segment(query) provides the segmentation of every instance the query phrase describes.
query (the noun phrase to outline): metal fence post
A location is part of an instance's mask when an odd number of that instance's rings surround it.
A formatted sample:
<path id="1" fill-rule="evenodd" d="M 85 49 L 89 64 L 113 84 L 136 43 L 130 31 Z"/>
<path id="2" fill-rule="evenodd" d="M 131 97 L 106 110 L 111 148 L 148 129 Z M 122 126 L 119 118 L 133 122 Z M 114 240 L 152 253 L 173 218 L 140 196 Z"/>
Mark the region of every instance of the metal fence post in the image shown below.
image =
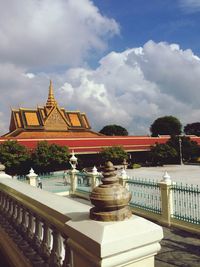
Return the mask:
<path id="1" fill-rule="evenodd" d="M 172 198 L 171 187 L 172 183 L 171 178 L 167 172 L 166 171 L 163 177 L 163 178 L 158 184 L 160 188 L 161 196 L 161 214 L 162 218 L 161 219 L 163 224 L 169 226 L 171 225 L 171 217 L 173 205 L 172 202 Z"/>

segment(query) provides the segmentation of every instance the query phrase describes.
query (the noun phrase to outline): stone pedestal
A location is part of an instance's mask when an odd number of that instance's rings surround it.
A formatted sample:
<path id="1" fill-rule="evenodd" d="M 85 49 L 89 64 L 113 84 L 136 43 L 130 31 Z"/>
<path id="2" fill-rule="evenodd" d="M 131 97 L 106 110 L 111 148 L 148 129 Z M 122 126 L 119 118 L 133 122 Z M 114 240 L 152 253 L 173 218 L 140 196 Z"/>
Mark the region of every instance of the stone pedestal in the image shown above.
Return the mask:
<path id="1" fill-rule="evenodd" d="M 66 223 L 69 228 L 69 236 L 68 243 L 71 251 L 73 266 L 76 267 L 119 267 L 123 266 L 130 267 L 154 267 L 154 257 L 160 249 L 160 241 L 163 237 L 163 232 L 161 227 L 147 220 L 134 215 L 128 220 L 117 222 L 102 222 L 87 220 L 84 215 L 83 221 L 79 215 L 79 220 L 73 220 Z M 81 238 L 79 237 L 81 232 Z"/>
<path id="2" fill-rule="evenodd" d="M 75 193 L 77 186 L 77 174 L 79 171 L 75 169 L 72 169 L 70 172 L 71 186 L 71 192 L 69 192 L 73 195 Z"/>
<path id="3" fill-rule="evenodd" d="M 29 184 L 32 186 L 37 187 L 37 179 L 38 175 L 36 174 L 32 168 L 31 168 L 28 175 L 26 176 L 29 180 Z"/>
<path id="4" fill-rule="evenodd" d="M 168 174 L 166 171 L 163 177 L 163 181 L 162 179 L 158 184 L 160 188 L 161 193 L 162 213 L 162 224 L 167 225 L 165 226 L 170 226 L 171 224 L 171 214 L 173 214 L 173 209 L 172 194 L 171 189 L 172 183 L 171 178 Z"/>

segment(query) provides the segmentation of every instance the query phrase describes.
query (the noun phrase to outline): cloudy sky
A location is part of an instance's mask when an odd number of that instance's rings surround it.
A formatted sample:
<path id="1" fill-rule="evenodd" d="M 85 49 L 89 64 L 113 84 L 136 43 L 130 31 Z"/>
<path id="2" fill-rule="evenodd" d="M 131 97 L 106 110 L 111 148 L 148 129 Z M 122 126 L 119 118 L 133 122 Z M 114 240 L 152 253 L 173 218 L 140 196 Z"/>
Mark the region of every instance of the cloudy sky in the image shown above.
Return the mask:
<path id="1" fill-rule="evenodd" d="M 200 0 L 125 0 L 121 1 L 111 0 L 11 0 L 0 0 L 0 91 L 1 95 L 0 112 L 0 134 L 6 133 L 9 127 L 10 113 L 10 107 L 16 108 L 23 107 L 32 108 L 46 103 L 48 91 L 49 79 L 53 80 L 55 96 L 59 104 L 67 109 L 85 111 L 88 116 L 93 129 L 99 131 L 103 126 L 114 123 L 124 126 L 132 135 L 144 135 L 149 134 L 149 127 L 156 118 L 166 115 L 173 115 L 180 119 L 183 125 L 200 120 Z"/>

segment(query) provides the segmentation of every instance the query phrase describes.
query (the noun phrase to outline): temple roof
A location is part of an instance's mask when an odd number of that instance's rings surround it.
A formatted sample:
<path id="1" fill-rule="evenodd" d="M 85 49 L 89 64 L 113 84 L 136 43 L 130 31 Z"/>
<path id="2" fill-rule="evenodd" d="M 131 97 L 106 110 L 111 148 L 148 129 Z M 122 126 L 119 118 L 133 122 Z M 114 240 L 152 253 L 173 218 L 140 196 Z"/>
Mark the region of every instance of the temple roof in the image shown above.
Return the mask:
<path id="1" fill-rule="evenodd" d="M 51 109 L 52 107 L 57 105 L 57 103 L 54 97 L 53 89 L 52 82 L 50 79 L 49 92 L 48 97 L 46 105 L 46 109 L 47 108 Z"/>
<path id="2" fill-rule="evenodd" d="M 27 138 L 33 138 L 39 135 L 40 137 L 45 136 L 49 136 L 53 137 L 60 136 L 73 136 L 73 134 L 79 136 L 96 136 L 101 135 L 92 131 L 87 117 L 85 113 L 78 111 L 69 111 L 59 107 L 55 99 L 53 89 L 52 81 L 50 81 L 48 96 L 48 98 L 45 106 L 35 108 L 35 109 L 22 108 L 16 109 L 11 108 L 11 115 L 9 132 L 3 136 L 6 137 L 27 136 Z M 46 133 L 49 132 L 49 134 Z"/>

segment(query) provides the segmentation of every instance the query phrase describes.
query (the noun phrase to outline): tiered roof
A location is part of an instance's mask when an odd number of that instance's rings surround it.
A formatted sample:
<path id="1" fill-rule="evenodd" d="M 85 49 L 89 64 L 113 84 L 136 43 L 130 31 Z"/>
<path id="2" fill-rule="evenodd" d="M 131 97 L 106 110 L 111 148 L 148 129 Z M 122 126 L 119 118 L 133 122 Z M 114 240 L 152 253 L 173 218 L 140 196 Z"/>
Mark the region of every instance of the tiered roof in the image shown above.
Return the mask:
<path id="1" fill-rule="evenodd" d="M 34 109 L 21 108 L 17 109 L 12 109 L 11 112 L 10 129 L 9 127 L 10 132 L 4 135 L 4 137 L 9 137 L 32 138 L 43 138 L 66 137 L 88 137 L 97 136 L 101 134 L 92 131 L 88 120 L 86 114 L 79 111 L 68 111 L 63 108 L 60 108 L 57 103 L 54 96 L 52 82 L 50 82 L 48 97 L 47 101 L 45 106 Z"/>

